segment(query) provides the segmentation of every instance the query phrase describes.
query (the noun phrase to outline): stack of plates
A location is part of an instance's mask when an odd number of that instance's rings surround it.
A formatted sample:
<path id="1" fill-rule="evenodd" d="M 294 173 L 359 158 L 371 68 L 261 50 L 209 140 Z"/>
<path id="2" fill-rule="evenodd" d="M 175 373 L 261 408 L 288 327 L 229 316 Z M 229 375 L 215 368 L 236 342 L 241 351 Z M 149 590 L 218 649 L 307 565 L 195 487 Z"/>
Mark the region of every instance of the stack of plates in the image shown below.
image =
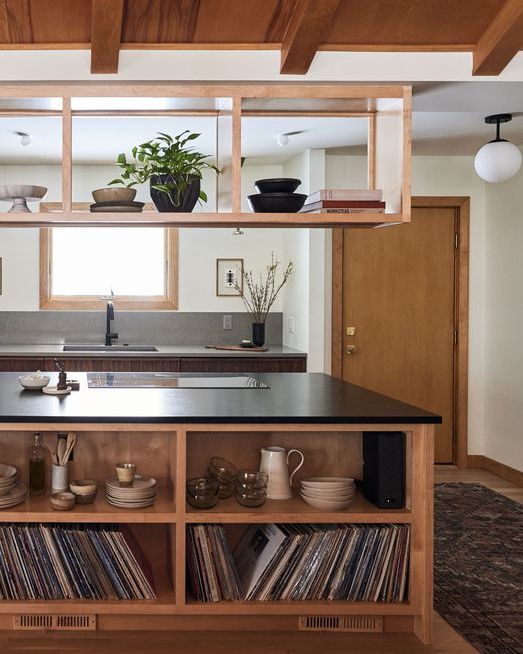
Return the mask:
<path id="1" fill-rule="evenodd" d="M 117 478 L 111 478 L 106 480 L 106 499 L 109 504 L 122 508 L 144 508 L 153 505 L 155 501 L 157 484 L 154 478 L 139 475 L 135 475 L 133 485 L 129 487 L 125 487 L 121 486 Z"/>
<path id="2" fill-rule="evenodd" d="M 302 480 L 300 494 L 303 500 L 310 505 L 316 508 L 328 511 L 342 510 L 346 508 L 354 497 L 355 491 L 354 481 L 352 478 L 332 477 L 316 477 Z"/>
<path id="3" fill-rule="evenodd" d="M 0 464 L 0 509 L 10 508 L 24 501 L 27 494 L 27 486 L 18 480 L 18 474 L 17 470 L 14 466 L 7 464 Z"/>

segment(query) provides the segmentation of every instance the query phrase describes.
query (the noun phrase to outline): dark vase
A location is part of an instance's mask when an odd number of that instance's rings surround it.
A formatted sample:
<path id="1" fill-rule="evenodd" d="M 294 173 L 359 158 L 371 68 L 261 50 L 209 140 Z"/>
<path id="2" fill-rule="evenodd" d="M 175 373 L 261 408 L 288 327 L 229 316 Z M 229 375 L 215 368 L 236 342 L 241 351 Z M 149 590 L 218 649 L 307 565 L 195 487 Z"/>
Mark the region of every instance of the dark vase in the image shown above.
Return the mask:
<path id="1" fill-rule="evenodd" d="M 263 347 L 265 343 L 265 323 L 252 323 L 252 342 L 254 346 L 259 347 Z"/>
<path id="2" fill-rule="evenodd" d="M 169 174 L 163 174 L 159 175 L 152 175 L 150 179 L 150 194 L 153 202 L 159 212 L 182 212 L 187 213 L 192 211 L 198 200 L 200 192 L 200 178 L 196 176 L 192 176 L 188 183 L 178 195 L 176 187 L 178 182 L 176 178 Z M 175 187 L 170 194 L 152 188 L 153 185 L 159 185 L 164 184 L 174 185 Z"/>

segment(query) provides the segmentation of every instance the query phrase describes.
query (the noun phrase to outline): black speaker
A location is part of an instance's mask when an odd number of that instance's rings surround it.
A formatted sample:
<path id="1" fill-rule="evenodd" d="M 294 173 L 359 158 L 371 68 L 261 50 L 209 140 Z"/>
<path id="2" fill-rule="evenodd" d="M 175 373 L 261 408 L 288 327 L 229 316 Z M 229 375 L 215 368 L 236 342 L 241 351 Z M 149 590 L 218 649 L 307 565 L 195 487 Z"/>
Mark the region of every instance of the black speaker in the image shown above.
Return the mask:
<path id="1" fill-rule="evenodd" d="M 365 498 L 377 507 L 384 509 L 396 509 L 403 508 L 405 503 L 405 434 L 401 432 L 363 432 L 363 493 Z"/>

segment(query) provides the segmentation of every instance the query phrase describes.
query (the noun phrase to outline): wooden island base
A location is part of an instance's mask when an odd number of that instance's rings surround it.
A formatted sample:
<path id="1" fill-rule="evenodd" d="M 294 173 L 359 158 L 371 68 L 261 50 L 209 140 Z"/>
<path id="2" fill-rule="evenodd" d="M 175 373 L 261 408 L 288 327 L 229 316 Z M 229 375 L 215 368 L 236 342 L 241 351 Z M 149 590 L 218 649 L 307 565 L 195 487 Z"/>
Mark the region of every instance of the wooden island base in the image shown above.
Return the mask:
<path id="1" fill-rule="evenodd" d="M 47 439 L 59 432 L 76 431 L 77 444 L 69 478 L 94 478 L 100 483 L 96 503 L 64 512 L 53 512 L 48 497 L 29 498 L 22 504 L 0 512 L 0 522 L 81 523 L 112 523 L 128 525 L 153 569 L 158 599 L 151 601 L 20 601 L 0 600 L 0 629 L 14 630 L 21 624 L 52 630 L 60 622 L 72 628 L 107 630 L 223 630 L 276 631 L 321 630 L 387 632 L 413 632 L 423 644 L 432 642 L 433 451 L 434 419 L 413 423 L 412 417 L 408 423 L 355 423 L 353 419 L 333 424 L 312 420 L 296 423 L 187 423 L 122 422 L 2 421 L 0 436 L 0 460 L 18 466 L 22 480 L 28 482 L 28 453 L 33 432 L 41 431 Z M 242 533 L 250 523 L 410 523 L 411 533 L 408 601 L 399 603 L 322 601 L 312 602 L 223 602 L 207 604 L 191 600 L 186 581 L 186 525 L 200 522 L 223 523 L 231 534 Z M 224 456 L 241 468 L 258 469 L 260 446 L 269 445 L 298 448 L 305 453 L 305 463 L 296 478 L 324 475 L 362 477 L 362 432 L 397 431 L 406 432 L 406 509 L 380 510 L 358 495 L 346 511 L 325 513 L 308 506 L 298 497 L 282 501 L 269 500 L 259 509 L 245 509 L 232 500 L 222 500 L 209 511 L 195 511 L 185 503 L 185 485 L 188 478 L 205 475 L 210 456 Z M 115 462 L 129 459 L 137 464 L 139 472 L 156 477 L 161 488 L 155 506 L 141 510 L 118 509 L 104 502 L 104 480 L 113 474 Z"/>

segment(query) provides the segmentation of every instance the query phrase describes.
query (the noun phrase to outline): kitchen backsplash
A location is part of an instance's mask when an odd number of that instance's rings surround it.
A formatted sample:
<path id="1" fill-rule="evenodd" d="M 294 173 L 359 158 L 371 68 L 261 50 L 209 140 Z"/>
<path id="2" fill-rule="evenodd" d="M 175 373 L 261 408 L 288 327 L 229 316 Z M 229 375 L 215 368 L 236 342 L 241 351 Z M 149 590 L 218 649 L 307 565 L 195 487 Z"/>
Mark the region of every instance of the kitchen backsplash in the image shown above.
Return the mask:
<path id="1" fill-rule="evenodd" d="M 232 318 L 232 330 L 223 330 L 223 312 L 138 312 L 117 310 L 112 330 L 118 332 L 119 337 L 116 343 L 171 345 L 236 344 L 243 338 L 251 338 L 251 319 L 248 313 L 228 313 Z M 11 344 L 104 343 L 106 318 L 105 311 L 56 311 L 14 312 L 0 312 L 0 344 Z M 269 315 L 266 331 L 266 342 L 271 345 L 282 345 L 282 313 L 274 312 Z"/>

